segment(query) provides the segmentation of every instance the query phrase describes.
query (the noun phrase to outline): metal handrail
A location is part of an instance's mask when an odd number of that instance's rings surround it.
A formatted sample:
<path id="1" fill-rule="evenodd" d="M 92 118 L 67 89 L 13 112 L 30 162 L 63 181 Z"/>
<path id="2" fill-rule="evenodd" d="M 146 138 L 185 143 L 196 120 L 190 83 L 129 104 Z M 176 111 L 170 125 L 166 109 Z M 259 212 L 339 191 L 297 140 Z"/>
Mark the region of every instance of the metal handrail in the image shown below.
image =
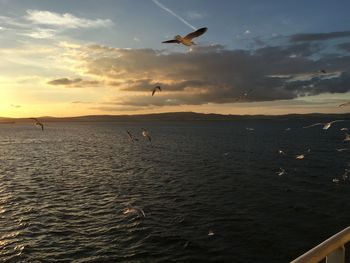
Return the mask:
<path id="1" fill-rule="evenodd" d="M 349 227 L 339 232 L 320 244 L 299 257 L 290 263 L 317 263 L 325 259 L 327 263 L 344 263 L 345 257 L 345 250 L 344 245 L 350 241 L 350 227 Z"/>

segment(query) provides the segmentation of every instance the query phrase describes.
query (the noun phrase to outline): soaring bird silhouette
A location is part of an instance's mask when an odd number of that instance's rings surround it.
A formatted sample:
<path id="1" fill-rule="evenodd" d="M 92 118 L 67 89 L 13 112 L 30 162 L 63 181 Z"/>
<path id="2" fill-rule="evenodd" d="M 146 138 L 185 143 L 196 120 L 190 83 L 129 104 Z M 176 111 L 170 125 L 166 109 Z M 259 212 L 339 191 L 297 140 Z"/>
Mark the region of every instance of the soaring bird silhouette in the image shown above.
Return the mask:
<path id="1" fill-rule="evenodd" d="M 154 96 L 154 94 L 155 94 L 157 90 L 162 91 L 161 87 L 159 86 L 157 86 L 153 88 L 152 91 L 152 96 Z"/>
<path id="2" fill-rule="evenodd" d="M 43 131 L 44 131 L 44 127 L 43 123 L 42 123 L 36 118 L 29 118 L 35 121 L 35 124 L 36 126 L 40 126 L 42 130 Z"/>
<path id="3" fill-rule="evenodd" d="M 181 35 L 176 35 L 173 40 L 164 41 L 161 43 L 173 43 L 182 44 L 186 46 L 189 46 L 196 45 L 192 40 L 192 39 L 200 36 L 206 32 L 207 30 L 206 26 L 195 31 L 190 33 L 184 37 L 179 36 Z"/>
<path id="4" fill-rule="evenodd" d="M 327 73 L 326 70 L 322 69 L 321 71 L 320 69 L 320 73 L 326 74 Z"/>

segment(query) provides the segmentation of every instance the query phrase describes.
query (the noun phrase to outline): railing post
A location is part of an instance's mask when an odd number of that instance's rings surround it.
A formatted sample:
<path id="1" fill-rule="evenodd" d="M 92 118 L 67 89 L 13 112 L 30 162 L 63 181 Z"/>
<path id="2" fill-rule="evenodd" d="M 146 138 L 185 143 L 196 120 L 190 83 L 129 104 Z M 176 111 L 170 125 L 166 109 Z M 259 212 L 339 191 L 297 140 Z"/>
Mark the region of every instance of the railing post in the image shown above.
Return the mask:
<path id="1" fill-rule="evenodd" d="M 344 246 L 342 246 L 335 250 L 326 257 L 326 263 L 345 263 L 345 250 Z"/>

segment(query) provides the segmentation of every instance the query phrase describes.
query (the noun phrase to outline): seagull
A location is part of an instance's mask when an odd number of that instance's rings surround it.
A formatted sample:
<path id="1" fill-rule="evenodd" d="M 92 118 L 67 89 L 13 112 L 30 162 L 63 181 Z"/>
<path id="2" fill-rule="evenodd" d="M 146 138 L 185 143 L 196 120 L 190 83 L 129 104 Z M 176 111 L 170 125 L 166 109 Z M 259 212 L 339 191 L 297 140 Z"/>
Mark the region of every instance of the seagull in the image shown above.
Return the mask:
<path id="1" fill-rule="evenodd" d="M 349 150 L 349 148 L 341 148 L 339 149 L 335 149 L 339 152 L 341 152 Z"/>
<path id="2" fill-rule="evenodd" d="M 214 236 L 215 234 L 213 230 L 209 229 L 208 234 L 208 236 Z"/>
<path id="3" fill-rule="evenodd" d="M 281 170 L 275 173 L 279 176 L 281 176 L 287 174 L 285 170 L 282 168 L 279 169 Z"/>
<path id="4" fill-rule="evenodd" d="M 350 141 L 350 134 L 346 133 L 345 136 L 346 136 L 344 140 L 342 141 Z"/>
<path id="5" fill-rule="evenodd" d="M 286 128 L 285 131 L 290 131 L 292 129 L 290 128 Z"/>
<path id="6" fill-rule="evenodd" d="M 136 138 L 134 138 L 134 137 L 129 130 L 125 131 L 127 132 L 130 142 L 134 143 L 132 142 L 137 141 L 139 140 Z"/>
<path id="7" fill-rule="evenodd" d="M 345 169 L 345 173 L 342 175 L 342 179 L 345 181 L 347 178 L 348 180 L 348 174 L 350 173 L 350 169 Z"/>
<path id="8" fill-rule="evenodd" d="M 249 90 L 245 92 L 236 99 L 236 101 L 241 101 L 247 97 L 252 91 L 253 93 L 253 89 L 249 89 Z"/>
<path id="9" fill-rule="evenodd" d="M 143 136 L 147 138 L 148 138 L 149 141 L 152 142 L 152 140 L 150 136 L 148 131 L 147 130 L 143 128 L 142 131 L 143 129 L 142 134 Z"/>
<path id="10" fill-rule="evenodd" d="M 332 181 L 334 183 L 339 183 L 339 179 L 337 178 L 333 178 Z"/>
<path id="11" fill-rule="evenodd" d="M 326 74 L 327 73 L 326 70 L 322 69 L 321 71 L 320 69 L 320 73 Z"/>
<path id="12" fill-rule="evenodd" d="M 160 91 L 162 91 L 160 86 L 158 86 L 154 87 L 151 91 L 152 91 L 152 95 L 153 97 L 157 89 Z"/>
<path id="13" fill-rule="evenodd" d="M 340 131 L 348 131 L 348 128 L 341 128 Z"/>
<path id="14" fill-rule="evenodd" d="M 350 101 L 343 103 L 337 106 L 339 107 L 350 106 Z"/>
<path id="15" fill-rule="evenodd" d="M 278 150 L 278 153 L 281 155 L 285 155 L 284 151 L 280 150 Z"/>
<path id="16" fill-rule="evenodd" d="M 29 118 L 35 121 L 35 124 L 36 126 L 40 126 L 42 130 L 43 131 L 44 131 L 44 127 L 43 123 L 42 123 L 36 118 Z"/>
<path id="17" fill-rule="evenodd" d="M 347 121 L 345 120 L 334 120 L 336 121 L 332 121 L 327 123 L 316 123 L 308 126 L 302 127 L 304 128 L 308 128 L 320 125 L 323 125 L 323 129 L 326 130 L 328 130 L 331 126 L 333 123 Z"/>
<path id="18" fill-rule="evenodd" d="M 303 154 L 299 155 L 297 155 L 296 158 L 297 160 L 301 160 L 305 158 L 305 155 Z"/>
<path id="19" fill-rule="evenodd" d="M 142 208 L 130 206 L 129 206 L 125 209 L 124 209 L 123 213 L 124 215 L 131 214 L 137 214 L 139 218 L 140 217 L 146 217 L 146 216 Z"/>
<path id="20" fill-rule="evenodd" d="M 188 241 L 187 240 L 183 246 L 185 248 L 187 248 L 190 242 Z"/>
<path id="21" fill-rule="evenodd" d="M 189 46 L 196 45 L 192 40 L 192 39 L 200 36 L 206 32 L 207 30 L 206 26 L 195 31 L 190 33 L 184 37 L 179 36 L 181 35 L 176 35 L 173 40 L 164 41 L 161 43 L 173 43 L 182 44 L 186 46 Z"/>

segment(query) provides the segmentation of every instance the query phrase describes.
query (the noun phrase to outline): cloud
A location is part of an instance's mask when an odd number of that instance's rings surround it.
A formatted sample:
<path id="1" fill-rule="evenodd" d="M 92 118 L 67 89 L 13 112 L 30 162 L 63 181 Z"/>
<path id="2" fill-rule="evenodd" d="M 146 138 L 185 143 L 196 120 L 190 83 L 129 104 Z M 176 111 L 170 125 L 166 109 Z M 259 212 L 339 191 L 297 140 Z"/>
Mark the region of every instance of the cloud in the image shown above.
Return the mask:
<path id="1" fill-rule="evenodd" d="M 80 78 L 71 79 L 67 78 L 58 78 L 60 79 L 55 79 L 47 82 L 47 84 L 52 85 L 58 85 L 70 87 L 76 87 L 78 88 L 90 86 L 95 86 L 99 84 L 99 82 L 97 81 L 91 81 L 83 80 Z"/>
<path id="2" fill-rule="evenodd" d="M 80 48 L 79 54 L 76 59 L 80 60 L 81 66 L 87 75 L 101 79 L 111 88 L 119 91 L 117 97 L 112 100 L 115 106 L 138 106 L 147 107 L 151 106 L 186 105 L 198 105 L 214 103 L 231 103 L 236 102 L 238 97 L 250 89 L 254 90 L 247 99 L 248 102 L 257 102 L 281 100 L 291 100 L 296 98 L 329 93 L 344 93 L 350 91 L 350 56 L 322 56 L 322 46 L 310 42 L 305 43 L 296 43 L 280 46 L 269 46 L 257 49 L 253 51 L 228 49 L 220 45 L 214 45 L 206 47 L 196 47 L 192 51 L 184 53 L 168 53 L 151 49 L 121 49 L 95 45 Z M 150 96 L 150 89 L 156 85 L 161 85 L 164 89 L 155 96 Z M 318 71 L 326 65 L 329 75 L 322 75 Z M 314 58 L 317 53 L 318 60 Z"/>
<path id="3" fill-rule="evenodd" d="M 18 33 L 21 35 L 23 35 L 38 39 L 42 39 L 51 38 L 55 36 L 58 31 L 54 29 L 41 28 L 37 28 L 35 29 L 34 29 L 30 32 Z"/>
<path id="4" fill-rule="evenodd" d="M 74 104 L 91 104 L 94 102 L 84 101 L 74 101 L 70 103 Z"/>
<path id="5" fill-rule="evenodd" d="M 99 19 L 91 20 L 93 19 L 80 18 L 68 13 L 61 14 L 53 12 L 48 11 L 36 10 L 27 10 L 27 14 L 26 19 L 30 21 L 35 24 L 45 25 L 52 26 L 67 28 L 90 28 L 107 27 L 112 25 L 114 23 L 109 19 Z"/>
<path id="6" fill-rule="evenodd" d="M 188 11 L 186 14 L 187 19 L 190 20 L 199 20 L 205 18 L 206 16 L 205 14 L 197 12 L 198 11 Z"/>
<path id="7" fill-rule="evenodd" d="M 297 34 L 293 35 L 290 37 L 290 41 L 293 42 L 315 41 L 322 41 L 329 40 L 333 39 L 340 38 L 350 37 L 350 31 L 339 31 L 339 32 L 319 33 L 315 33 Z"/>

